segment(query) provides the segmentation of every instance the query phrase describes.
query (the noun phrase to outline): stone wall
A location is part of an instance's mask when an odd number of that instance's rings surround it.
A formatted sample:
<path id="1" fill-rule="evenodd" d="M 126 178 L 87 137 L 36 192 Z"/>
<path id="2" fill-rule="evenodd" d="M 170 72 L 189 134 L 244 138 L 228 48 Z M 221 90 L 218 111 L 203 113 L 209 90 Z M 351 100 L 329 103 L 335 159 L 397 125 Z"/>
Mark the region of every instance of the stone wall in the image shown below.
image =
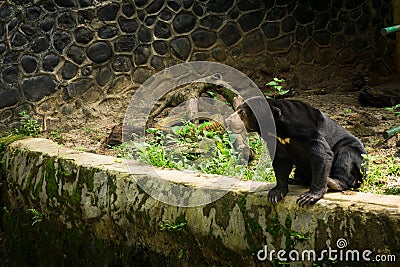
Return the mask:
<path id="1" fill-rule="evenodd" d="M 296 200 L 306 189 L 299 186 L 290 186 L 290 191 L 284 202 L 274 205 L 267 202 L 267 192 L 273 186 L 269 183 L 239 181 L 233 178 L 170 170 L 158 170 L 158 176 L 153 172 L 154 168 L 129 160 L 130 168 L 120 159 L 67 149 L 45 139 L 27 139 L 4 146 L 0 139 L 0 203 L 1 207 L 0 242 L 0 257 L 4 266 L 119 266 L 279 266 L 278 250 L 286 251 L 281 257 L 295 259 L 303 254 L 305 260 L 297 259 L 289 266 L 379 266 L 399 266 L 400 256 L 400 197 L 353 192 L 352 194 L 328 193 L 316 204 L 310 207 L 298 207 Z M 188 207 L 172 206 L 156 200 L 139 186 L 140 181 L 150 184 L 165 196 L 188 198 L 188 203 L 205 203 Z M 215 201 L 204 201 L 221 192 L 225 194 Z M 308 258 L 309 254 L 303 251 L 316 251 L 316 258 Z M 171 189 L 171 184 L 181 187 L 181 191 Z M 209 184 L 214 177 L 218 182 Z M 324 249 L 331 253 L 321 254 Z"/>
<path id="2" fill-rule="evenodd" d="M 336 86 L 339 82 L 346 84 L 351 76 L 358 72 L 365 74 L 372 72 L 382 75 L 388 74 L 393 65 L 393 36 L 383 37 L 379 35 L 380 27 L 392 25 L 392 1 L 360 0 L 321 1 L 317 0 L 296 1 L 290 0 L 262 1 L 236 0 L 221 1 L 167 0 L 148 1 L 144 0 L 46 0 L 40 1 L 18 0 L 4 0 L 0 4 L 0 130 L 12 127 L 22 109 L 31 111 L 42 120 L 44 129 L 54 129 L 58 127 L 76 127 L 78 123 L 69 123 L 73 119 L 80 122 L 108 117 L 120 121 L 128 100 L 137 86 L 157 71 L 183 61 L 202 60 L 217 61 L 238 68 L 256 80 L 261 87 L 274 76 L 288 79 L 294 87 L 301 89 Z"/>

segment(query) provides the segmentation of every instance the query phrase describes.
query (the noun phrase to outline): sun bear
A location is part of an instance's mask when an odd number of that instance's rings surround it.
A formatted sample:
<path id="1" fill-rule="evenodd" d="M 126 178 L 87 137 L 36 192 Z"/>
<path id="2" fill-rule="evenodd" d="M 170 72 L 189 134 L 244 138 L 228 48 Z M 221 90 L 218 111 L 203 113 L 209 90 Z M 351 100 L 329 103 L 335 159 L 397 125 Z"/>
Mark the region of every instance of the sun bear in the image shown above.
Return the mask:
<path id="1" fill-rule="evenodd" d="M 268 198 L 270 202 L 276 203 L 284 198 L 288 192 L 288 184 L 298 184 L 311 187 L 310 189 L 298 198 L 297 203 L 301 206 L 315 203 L 322 198 L 328 188 L 338 191 L 342 191 L 359 187 L 363 180 L 366 171 L 363 165 L 363 157 L 366 153 L 364 146 L 357 138 L 322 112 L 301 101 L 295 100 L 267 99 L 271 112 L 263 111 L 265 100 L 261 97 L 253 97 L 238 106 L 235 112 L 226 119 L 227 127 L 238 134 L 241 130 L 239 125 L 244 125 L 247 131 L 254 131 L 260 133 L 260 126 L 254 114 L 265 114 L 262 116 L 273 116 L 276 129 L 276 135 L 268 131 L 268 135 L 273 135 L 277 140 L 275 154 L 270 156 L 273 160 L 272 164 L 277 182 L 276 186 L 269 191 Z M 295 165 L 294 178 L 288 177 Z"/>

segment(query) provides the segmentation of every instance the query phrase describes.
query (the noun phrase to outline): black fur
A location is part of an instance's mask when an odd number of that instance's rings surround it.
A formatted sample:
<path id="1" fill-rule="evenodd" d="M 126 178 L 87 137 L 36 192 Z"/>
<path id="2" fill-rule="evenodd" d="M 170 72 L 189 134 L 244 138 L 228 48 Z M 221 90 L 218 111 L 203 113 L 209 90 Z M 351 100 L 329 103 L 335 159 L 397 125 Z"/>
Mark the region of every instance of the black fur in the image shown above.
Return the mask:
<path id="1" fill-rule="evenodd" d="M 268 193 L 269 201 L 275 203 L 284 198 L 288 191 L 288 184 L 298 184 L 310 186 L 310 190 L 300 196 L 297 201 L 301 206 L 314 203 L 322 198 L 328 187 L 335 190 L 340 191 L 359 187 L 362 182 L 365 171 L 362 166 L 362 154 L 366 154 L 363 144 L 354 136 L 341 126 L 320 111 L 303 102 L 296 100 L 267 99 L 273 115 L 276 127 L 276 135 L 278 140 L 291 140 L 287 142 L 278 141 L 273 162 L 273 166 L 278 184 Z M 237 112 L 248 130 L 261 132 L 251 108 L 256 109 L 261 108 L 263 99 L 259 96 L 249 99 L 237 108 Z M 294 179 L 288 179 L 294 165 L 296 166 Z M 258 114 L 263 113 L 259 110 L 254 110 Z"/>

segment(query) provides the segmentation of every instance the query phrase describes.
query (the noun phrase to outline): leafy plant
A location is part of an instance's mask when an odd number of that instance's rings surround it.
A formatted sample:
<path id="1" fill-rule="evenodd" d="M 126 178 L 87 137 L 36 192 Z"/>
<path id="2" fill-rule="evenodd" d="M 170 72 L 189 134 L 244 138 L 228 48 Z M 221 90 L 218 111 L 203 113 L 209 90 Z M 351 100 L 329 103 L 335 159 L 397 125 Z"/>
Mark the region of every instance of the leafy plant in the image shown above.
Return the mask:
<path id="1" fill-rule="evenodd" d="M 268 153 L 261 138 L 256 135 L 249 137 L 249 145 L 257 154 L 254 160 L 247 166 L 240 164 L 240 156 L 233 146 L 234 139 L 234 135 L 209 128 L 210 122 L 204 122 L 199 125 L 190 122 L 186 122 L 181 126 L 176 126 L 172 128 L 172 133 L 165 134 L 164 132 L 154 128 L 147 129 L 149 136 L 144 140 L 126 143 L 114 148 L 119 157 L 130 159 L 137 159 L 143 162 L 159 167 L 168 168 L 198 170 L 204 173 L 224 175 L 240 177 L 246 179 L 265 181 L 274 181 L 275 179 Z"/>
<path id="2" fill-rule="evenodd" d="M 33 119 L 31 119 L 30 115 L 25 111 L 23 111 L 19 113 L 20 117 L 20 122 L 23 124 L 17 129 L 15 129 L 15 133 L 18 134 L 35 137 L 39 136 L 40 132 L 40 128 L 39 123 L 37 120 Z"/>
<path id="3" fill-rule="evenodd" d="M 56 140 L 54 141 L 59 141 L 63 139 L 62 135 L 61 134 L 61 129 L 58 129 L 55 131 L 50 132 L 50 135 L 51 139 Z"/>
<path id="4" fill-rule="evenodd" d="M 392 107 L 390 107 L 384 108 L 389 111 L 395 112 L 396 116 L 400 116 L 400 104 L 398 104 Z"/>
<path id="5" fill-rule="evenodd" d="M 175 232 L 185 230 L 187 226 L 187 224 L 186 222 L 182 222 L 178 224 L 176 223 L 172 223 L 167 221 L 167 222 L 160 224 L 160 230 L 163 231 Z"/>
<path id="6" fill-rule="evenodd" d="M 286 81 L 283 79 L 279 79 L 275 77 L 272 81 L 269 82 L 265 85 L 272 88 L 272 90 L 264 93 L 267 97 L 275 97 L 284 95 L 288 93 L 290 91 L 288 90 L 283 89 L 283 85 L 282 84 Z"/>
<path id="7" fill-rule="evenodd" d="M 369 162 L 368 165 L 368 170 L 367 175 L 361 187 L 360 186 L 360 191 L 365 192 L 369 192 L 381 194 L 399 194 L 400 190 L 396 186 L 392 186 L 391 182 L 397 181 L 400 176 L 400 160 L 393 155 L 389 157 L 370 155 L 366 156 Z"/>
<path id="8" fill-rule="evenodd" d="M 42 222 L 44 218 L 44 214 L 43 214 L 35 209 L 28 209 L 29 213 L 30 211 L 33 216 L 32 219 L 33 220 L 32 225 L 32 226 L 39 222 Z"/>
<path id="9" fill-rule="evenodd" d="M 181 248 L 178 252 L 178 258 L 179 260 L 183 258 L 185 251 L 185 250 Z"/>

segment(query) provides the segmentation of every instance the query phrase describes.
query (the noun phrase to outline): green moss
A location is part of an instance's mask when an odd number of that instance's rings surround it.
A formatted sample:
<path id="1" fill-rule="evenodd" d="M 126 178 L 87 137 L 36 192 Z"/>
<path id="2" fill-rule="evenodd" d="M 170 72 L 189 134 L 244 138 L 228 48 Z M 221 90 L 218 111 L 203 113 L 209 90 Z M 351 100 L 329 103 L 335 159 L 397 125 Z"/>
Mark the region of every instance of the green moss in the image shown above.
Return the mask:
<path id="1" fill-rule="evenodd" d="M 44 167 L 45 169 L 46 189 L 46 193 L 50 200 L 54 197 L 58 198 L 58 189 L 59 191 L 57 180 L 56 182 L 56 177 L 55 162 L 53 158 L 45 158 L 43 162 Z"/>
<path id="2" fill-rule="evenodd" d="M 71 202 L 74 206 L 78 206 L 80 205 L 82 200 L 81 191 L 79 189 L 78 185 L 75 187 L 74 188 L 72 192 L 72 195 L 70 197 Z"/>
<path id="3" fill-rule="evenodd" d="M 289 214 L 285 219 L 285 225 L 282 225 L 279 221 L 279 219 L 277 215 L 271 220 L 271 221 L 269 225 L 267 226 L 266 231 L 272 235 L 273 235 L 276 240 L 279 236 L 281 236 L 285 238 L 285 243 L 286 249 L 288 249 L 292 248 L 295 241 L 302 241 L 307 240 L 310 238 L 306 235 L 298 232 L 291 229 L 292 221 L 292 220 Z"/>
<path id="4" fill-rule="evenodd" d="M 0 138 L 0 150 L 5 147 L 16 141 L 28 138 L 27 136 L 23 135 L 13 135 L 15 134 L 3 137 Z"/>

